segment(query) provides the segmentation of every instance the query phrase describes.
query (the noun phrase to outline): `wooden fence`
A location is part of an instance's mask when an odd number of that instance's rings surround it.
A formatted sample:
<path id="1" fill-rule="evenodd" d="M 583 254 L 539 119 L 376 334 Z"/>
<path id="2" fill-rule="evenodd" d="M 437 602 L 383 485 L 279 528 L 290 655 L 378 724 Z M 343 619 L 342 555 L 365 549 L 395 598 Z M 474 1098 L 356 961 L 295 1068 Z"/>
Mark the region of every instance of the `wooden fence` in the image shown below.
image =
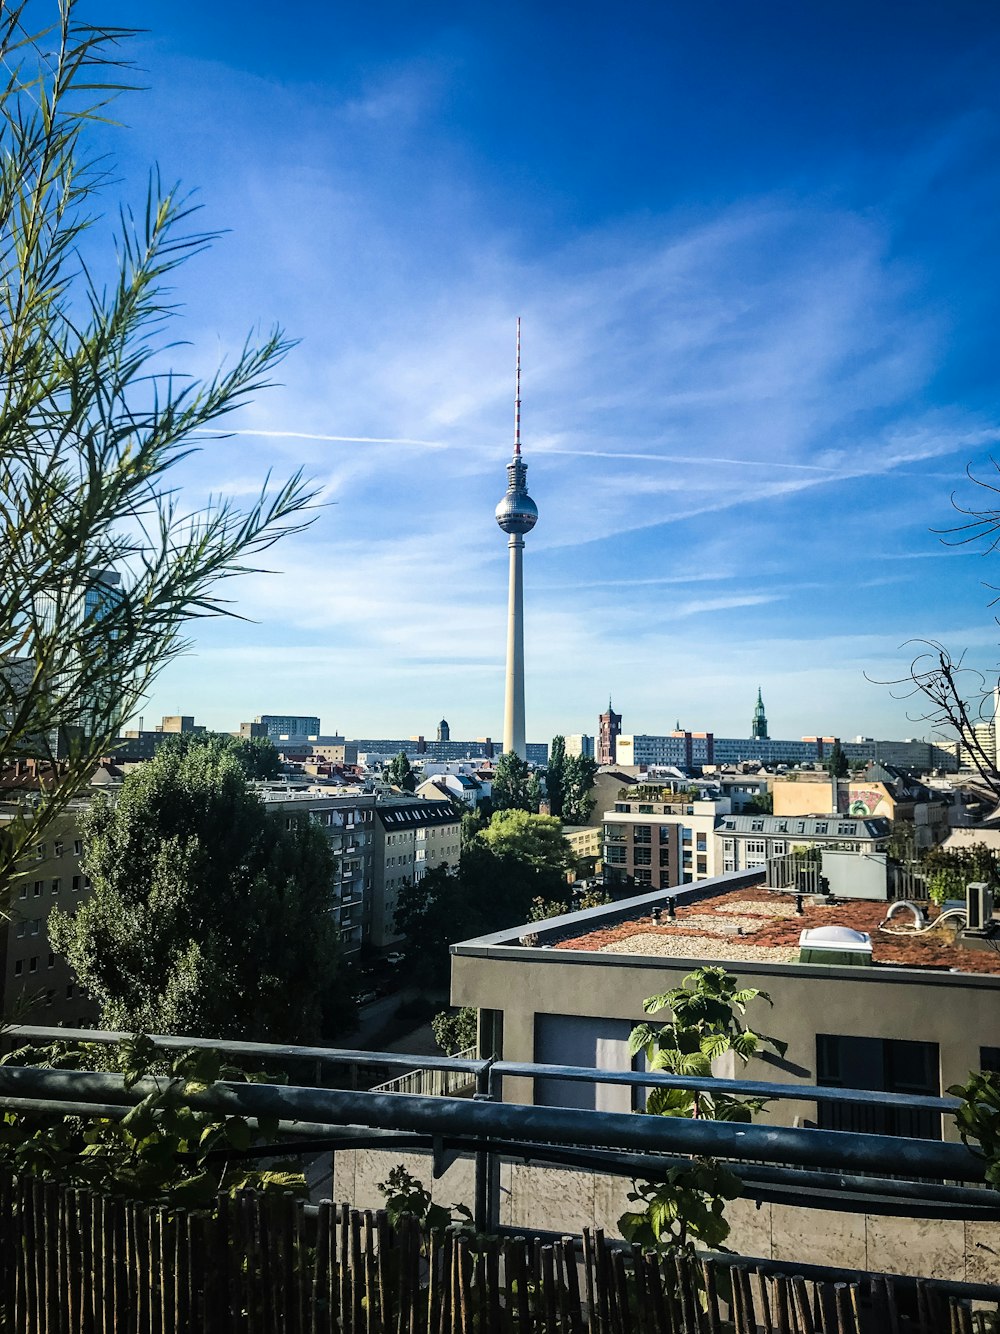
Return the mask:
<path id="1" fill-rule="evenodd" d="M 763 1276 L 751 1266 L 649 1256 L 608 1245 L 600 1232 L 547 1244 L 532 1238 L 473 1239 L 449 1232 L 425 1236 L 410 1219 L 391 1229 L 385 1214 L 326 1204 L 309 1211 L 296 1199 L 247 1193 L 220 1199 L 214 1211 L 179 1212 L 96 1196 L 57 1185 L 0 1177 L 0 1328 L 22 1334 L 353 1334 L 721 1334 L 939 1334 L 975 1334 L 996 1329 L 996 1301 L 986 1313 L 937 1290 L 931 1281 L 904 1289 L 880 1278 L 849 1283 L 816 1283 L 795 1275 Z"/>

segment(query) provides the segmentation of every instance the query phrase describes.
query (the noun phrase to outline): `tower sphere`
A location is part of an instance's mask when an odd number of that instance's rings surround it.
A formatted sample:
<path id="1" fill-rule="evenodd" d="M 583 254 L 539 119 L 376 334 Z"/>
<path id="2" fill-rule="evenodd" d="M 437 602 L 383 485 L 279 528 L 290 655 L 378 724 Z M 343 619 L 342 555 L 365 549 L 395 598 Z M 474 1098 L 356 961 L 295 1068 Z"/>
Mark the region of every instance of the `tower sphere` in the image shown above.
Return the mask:
<path id="1" fill-rule="evenodd" d="M 495 516 L 498 524 L 505 533 L 512 534 L 525 534 L 533 528 L 538 519 L 538 510 L 535 503 L 526 492 L 513 490 L 507 492 L 496 507 Z"/>

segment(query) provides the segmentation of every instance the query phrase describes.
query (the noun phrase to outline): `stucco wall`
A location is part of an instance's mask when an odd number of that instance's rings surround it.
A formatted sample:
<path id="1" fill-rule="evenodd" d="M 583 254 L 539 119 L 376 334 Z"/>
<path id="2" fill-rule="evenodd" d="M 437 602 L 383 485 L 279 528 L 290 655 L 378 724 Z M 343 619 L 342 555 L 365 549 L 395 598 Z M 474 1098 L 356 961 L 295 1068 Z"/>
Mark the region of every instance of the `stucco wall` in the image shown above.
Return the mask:
<path id="1" fill-rule="evenodd" d="M 784 1062 L 753 1061 L 747 1075 L 771 1081 L 816 1083 L 816 1037 L 818 1033 L 933 1042 L 939 1044 L 941 1089 L 961 1080 L 980 1065 L 980 1046 L 1000 1046 L 1000 977 L 884 968 L 834 968 L 735 962 L 724 964 L 745 983 L 768 991 L 774 1008 L 759 1003 L 750 1013 L 750 1022 L 789 1043 Z M 594 1017 L 595 1022 L 643 1019 L 642 999 L 679 984 L 701 961 L 597 955 L 583 952 L 469 945 L 452 954 L 452 1003 L 503 1011 L 503 1058 L 512 1061 L 536 1060 L 536 1014 Z M 791 1100 L 773 1103 L 768 1118 L 781 1125 L 815 1117 L 815 1103 Z M 531 1102 L 531 1080 L 508 1078 L 503 1095 L 511 1101 Z M 948 1117 L 945 1137 L 955 1138 Z"/>
<path id="2" fill-rule="evenodd" d="M 1000 1283 L 1000 1223 L 892 1218 L 763 1204 L 758 1208 L 752 1198 L 730 1202 L 725 1213 L 732 1229 L 727 1245 L 738 1253 L 750 1257 L 982 1283 Z M 625 1196 L 631 1184 L 623 1179 L 564 1169 L 505 1163 L 501 1165 L 502 1225 L 577 1235 L 584 1227 L 603 1228 L 610 1237 L 618 1237 L 617 1219 L 629 1207 Z M 460 1202 L 471 1207 L 474 1193 L 473 1160 L 460 1158 L 439 1181 L 433 1181 L 430 1154 L 353 1150 L 336 1152 L 331 1197 L 359 1209 L 380 1207 L 385 1203 L 376 1185 L 399 1162 L 431 1189 L 435 1201 L 447 1207 Z"/>

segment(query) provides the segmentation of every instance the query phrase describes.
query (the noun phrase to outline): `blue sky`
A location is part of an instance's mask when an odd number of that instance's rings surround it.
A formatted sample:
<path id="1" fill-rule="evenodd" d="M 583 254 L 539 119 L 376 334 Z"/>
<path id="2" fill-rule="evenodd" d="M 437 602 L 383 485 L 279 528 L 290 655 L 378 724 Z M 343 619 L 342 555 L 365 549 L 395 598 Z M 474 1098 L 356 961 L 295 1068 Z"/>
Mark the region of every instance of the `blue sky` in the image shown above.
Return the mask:
<path id="1" fill-rule="evenodd" d="M 985 473 L 1000 445 L 996 366 L 1000 15 L 985 3 L 636 3 L 625 20 L 606 5 L 264 4 L 146 0 L 135 51 L 149 88 L 120 106 L 129 130 L 105 136 L 120 160 L 122 193 L 139 198 L 149 164 L 198 191 L 205 226 L 230 230 L 178 277 L 185 339 L 176 365 L 203 374 L 255 325 L 278 321 L 299 341 L 274 388 L 240 413 L 232 440 L 210 444 L 184 471 L 185 496 L 250 493 L 266 471 L 306 466 L 330 503 L 311 531 L 275 549 L 275 573 L 239 584 L 240 621 L 198 626 L 195 653 L 167 670 L 144 711 L 147 722 L 180 709 L 223 729 L 261 712 L 319 712 L 325 728 L 357 736 L 429 734 L 444 713 L 455 737 L 501 733 L 506 548 L 492 517 L 511 444 L 514 320 L 523 317 L 523 439 L 540 522 L 528 540 L 525 579 L 528 737 L 592 730 L 611 691 L 629 732 L 688 727 L 745 736 L 760 683 L 773 734 L 923 735 L 902 704 L 863 677 L 898 675 L 910 637 L 938 637 L 991 668 L 1000 632 L 987 605 L 997 558 L 945 548 L 930 530 L 951 524 L 950 492 L 972 500 L 965 464 Z M 134 2 L 89 0 L 87 12 L 111 22 L 135 22 Z"/>

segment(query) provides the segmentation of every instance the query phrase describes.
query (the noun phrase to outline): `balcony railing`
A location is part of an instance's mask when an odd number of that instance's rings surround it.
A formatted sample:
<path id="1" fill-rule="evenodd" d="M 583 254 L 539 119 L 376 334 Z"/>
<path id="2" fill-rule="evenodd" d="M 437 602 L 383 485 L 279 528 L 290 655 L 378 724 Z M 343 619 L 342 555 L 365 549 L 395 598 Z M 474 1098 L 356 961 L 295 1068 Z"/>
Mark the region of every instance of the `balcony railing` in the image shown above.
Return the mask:
<path id="1" fill-rule="evenodd" d="M 476 1088 L 475 1074 L 469 1068 L 431 1069 L 416 1069 L 387 1082 L 374 1086 L 370 1091 L 374 1093 L 389 1093 L 412 1094 L 418 1096 L 458 1096 Z M 478 1052 L 474 1046 L 454 1054 L 455 1061 L 473 1062 Z"/>
<path id="2" fill-rule="evenodd" d="M 528 1106 L 503 1101 L 504 1078 L 559 1080 L 571 1083 L 624 1085 L 638 1090 L 651 1087 L 679 1088 L 833 1104 L 846 1103 L 918 1107 L 943 1115 L 959 1105 L 953 1097 L 914 1096 L 790 1083 L 713 1079 L 626 1070 L 618 1071 L 473 1058 L 418 1057 L 402 1054 L 162 1036 L 151 1039 L 160 1050 L 210 1049 L 269 1070 L 289 1068 L 300 1075 L 304 1066 L 313 1073 L 310 1085 L 217 1083 L 189 1094 L 192 1110 L 275 1120 L 278 1128 L 264 1151 L 268 1156 L 364 1149 L 383 1151 L 390 1167 L 399 1151 L 420 1150 L 434 1154 L 435 1176 L 458 1154 L 473 1158 L 476 1232 L 509 1238 L 514 1229 L 500 1227 L 501 1163 L 519 1162 L 627 1178 L 663 1179 L 677 1168 L 708 1157 L 729 1162 L 743 1183 L 745 1197 L 756 1202 L 876 1216 L 977 1221 L 992 1224 L 1000 1220 L 1000 1198 L 995 1190 L 983 1189 L 986 1161 L 962 1143 L 759 1123 L 732 1123 L 538 1105 Z M 100 1071 L 0 1065 L 0 1105 L 13 1112 L 67 1114 L 120 1120 L 158 1084 L 147 1078 L 127 1088 L 123 1076 Z M 222 1316 L 234 1317 L 231 1309 L 197 1327 L 208 1329 L 249 1329 L 240 1312 L 262 1310 L 269 1275 L 291 1273 L 282 1267 L 287 1251 L 280 1245 L 262 1258 L 256 1238 L 265 1230 L 270 1238 L 272 1225 L 256 1230 L 251 1215 L 259 1206 L 256 1197 L 223 1201 L 218 1205 L 222 1222 L 216 1230 L 214 1213 L 196 1224 L 192 1238 L 213 1236 L 211 1255 L 220 1262 L 219 1289 L 225 1289 L 230 1273 L 236 1286 L 236 1323 L 226 1324 Z M 32 1262 L 51 1219 L 56 1219 L 58 1239 L 53 1241 L 52 1268 L 30 1269 L 48 1296 L 56 1294 L 48 1280 L 78 1283 L 81 1269 L 62 1264 L 64 1235 L 71 1235 L 69 1255 L 72 1260 L 77 1214 L 49 1210 L 59 1188 L 55 1182 L 37 1190 L 30 1186 L 5 1192 L 0 1181 L 0 1208 L 8 1210 L 0 1221 L 6 1231 L 0 1236 L 0 1261 L 6 1257 L 12 1229 L 27 1227 L 33 1244 L 13 1248 Z M 541 1289 L 547 1302 L 556 1302 L 543 1323 L 516 1309 L 518 1290 L 527 1301 L 527 1280 L 509 1287 L 504 1329 L 519 1334 L 542 1330 L 555 1334 L 625 1334 L 634 1329 L 691 1334 L 720 1324 L 703 1325 L 696 1310 L 649 1322 L 644 1314 L 636 1327 L 629 1312 L 631 1297 L 613 1318 L 590 1325 L 574 1320 L 559 1277 L 558 1294 L 548 1277 Z M 190 1300 L 195 1291 L 198 1302 L 211 1301 L 209 1272 L 199 1246 L 188 1241 L 188 1233 L 174 1244 L 171 1228 L 189 1228 L 187 1218 L 161 1210 L 154 1251 L 150 1234 L 150 1251 L 166 1268 L 142 1290 L 152 1292 L 171 1282 L 169 1301 Z M 357 1070 L 391 1067 L 403 1070 L 403 1080 L 418 1072 L 450 1073 L 476 1089 L 475 1099 L 391 1091 L 389 1086 L 367 1092 L 322 1086 L 325 1078 L 342 1078 L 345 1067 Z M 917 1302 L 942 1301 L 948 1309 L 941 1325 L 929 1316 L 921 1329 L 970 1330 L 973 1326 L 960 1320 L 972 1298 L 998 1302 L 1000 1289 L 988 1283 L 937 1282 L 933 1292 L 919 1279 L 907 1289 Z M 844 1306 L 836 1305 L 833 1313 L 844 1317 L 841 1323 L 799 1324 L 766 1315 L 768 1301 L 751 1297 L 749 1285 L 739 1301 L 751 1300 L 732 1328 L 744 1332 L 801 1329 L 837 1329 L 859 1334 L 862 1329 L 891 1328 L 891 1324 L 862 1325 L 851 1313 L 852 1293 L 843 1290 Z M 328 1271 L 341 1276 L 330 1280 L 330 1302 L 352 1302 L 351 1294 L 337 1284 L 351 1282 L 340 1256 L 332 1257 L 330 1236 L 314 1246 L 304 1213 L 289 1236 L 304 1237 L 301 1265 L 311 1256 L 325 1255 L 323 1274 L 308 1270 L 302 1292 L 319 1294 L 326 1303 Z M 800 1264 L 795 1259 L 777 1265 L 766 1257 L 749 1263 L 740 1257 L 718 1256 L 715 1263 L 756 1269 L 758 1273 L 810 1274 L 810 1280 L 829 1281 L 832 1301 L 834 1282 L 871 1284 L 872 1301 L 878 1296 L 880 1279 L 859 1273 Z M 100 1031 L 18 1026 L 9 1030 L 3 1039 L 10 1044 L 56 1040 L 108 1044 L 121 1041 L 127 1035 Z M 385 1325 L 375 1318 L 377 1303 L 369 1291 L 367 1314 L 357 1315 L 363 1306 L 337 1306 L 353 1314 L 343 1328 L 385 1334 L 407 1328 L 406 1323 Z M 486 1290 L 476 1277 L 472 1294 L 464 1287 L 473 1271 L 491 1282 L 488 1258 L 483 1269 L 463 1261 L 457 1274 L 456 1301 L 481 1300 Z M 122 1275 L 131 1283 L 132 1264 L 146 1265 L 149 1257 L 136 1259 L 146 1234 L 137 1232 L 139 1251 L 126 1250 L 127 1262 L 119 1268 L 115 1240 L 108 1252 L 110 1281 Z M 382 1229 L 355 1212 L 341 1221 L 340 1233 L 350 1242 L 351 1235 L 382 1238 Z M 111 1302 L 111 1309 L 129 1310 L 124 1297 L 118 1307 L 117 1287 L 110 1299 L 97 1278 L 95 1290 L 83 1294 L 82 1304 Z M 655 1261 L 636 1286 L 648 1295 L 663 1276 Z M 578 1251 L 571 1240 L 563 1244 L 564 1276 L 568 1284 Z M 231 1236 L 237 1248 L 246 1236 L 258 1249 L 229 1257 L 222 1236 Z M 41 1331 L 58 1328 L 76 1334 L 77 1326 L 39 1322 L 15 1327 Z M 368 1277 L 382 1272 L 363 1258 L 353 1240 L 351 1254 Z M 187 1275 L 199 1273 L 198 1283 L 173 1282 L 173 1256 Z M 603 1248 L 602 1237 L 589 1235 L 584 1244 L 584 1266 L 592 1263 L 594 1243 Z M 100 1217 L 110 1220 L 111 1236 L 117 1237 L 117 1214 L 109 1204 Z M 597 1266 L 606 1274 L 614 1272 L 619 1262 L 610 1255 Z M 466 1323 L 445 1322 L 428 1326 L 437 1330 L 466 1329 Z M 103 1245 L 103 1235 L 92 1228 L 86 1235 L 90 1246 Z M 618 1300 L 626 1298 L 630 1283 L 622 1269 Z M 667 1275 L 668 1304 L 677 1290 L 676 1279 Z M 906 1274 L 892 1278 L 898 1292 L 907 1286 Z M 84 1276 L 105 1274 L 102 1267 L 84 1268 Z M 326 1329 L 340 1327 L 323 1315 L 327 1323 L 309 1327 Z M 764 1321 L 751 1319 L 755 1299 Z M 319 1216 L 330 1213 L 330 1204 L 320 1205 Z M 283 1201 L 274 1206 L 288 1212 L 291 1202 Z M 42 1288 L 29 1289 L 39 1301 Z M 37 1207 L 38 1211 L 30 1220 L 25 1212 Z M 237 1150 L 224 1149 L 219 1152 L 237 1156 Z M 145 1324 L 131 1327 L 146 1334 Z M 413 1228 L 408 1232 L 411 1242 L 417 1235 Z M 254 1295 L 248 1306 L 247 1295 L 252 1288 Z M 948 1323 L 950 1313 L 959 1323 Z M 419 1269 L 414 1255 L 413 1274 Z M 867 1303 L 868 1287 L 861 1294 Z M 113 1321 L 100 1328 L 115 1328 Z M 165 1320 L 156 1330 L 169 1327 Z M 624 1252 L 626 1265 L 632 1253 Z"/>

